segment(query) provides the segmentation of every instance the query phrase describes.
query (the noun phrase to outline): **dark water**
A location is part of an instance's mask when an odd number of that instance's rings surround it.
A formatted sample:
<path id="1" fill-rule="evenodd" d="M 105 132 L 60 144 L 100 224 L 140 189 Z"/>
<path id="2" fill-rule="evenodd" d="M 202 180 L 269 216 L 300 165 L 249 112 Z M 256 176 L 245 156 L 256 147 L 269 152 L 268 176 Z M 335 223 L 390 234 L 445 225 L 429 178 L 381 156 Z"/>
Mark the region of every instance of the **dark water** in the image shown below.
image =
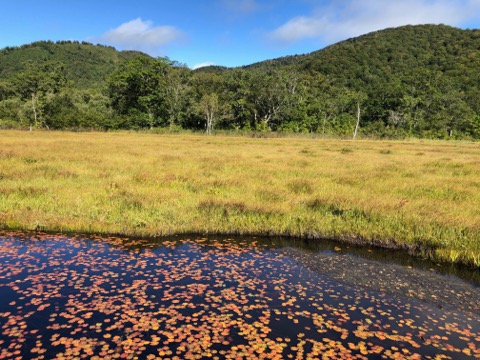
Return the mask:
<path id="1" fill-rule="evenodd" d="M 46 235 L 31 237 L 4 234 L 0 239 L 0 359 L 70 359 L 87 358 L 192 359 L 196 358 L 281 359 L 285 358 L 310 359 L 325 357 L 331 359 L 381 359 L 386 358 L 433 359 L 437 358 L 470 359 L 480 358 L 480 315 L 465 312 L 444 310 L 419 302 L 353 287 L 330 279 L 307 269 L 271 244 L 265 244 L 258 241 L 196 238 L 157 242 L 116 238 L 92 239 Z"/>
<path id="2" fill-rule="evenodd" d="M 368 246 L 349 244 L 340 244 L 336 241 L 323 240 L 287 239 L 277 238 L 274 242 L 289 246 L 293 246 L 305 250 L 325 253 L 338 254 L 346 254 L 356 256 L 368 260 L 377 261 L 390 264 L 395 264 L 407 267 L 412 267 L 419 270 L 431 270 L 450 278 L 454 281 L 459 278 L 477 287 L 480 287 L 480 269 L 468 267 L 458 264 L 439 263 L 426 258 L 416 257 L 403 250 L 395 250 Z"/>

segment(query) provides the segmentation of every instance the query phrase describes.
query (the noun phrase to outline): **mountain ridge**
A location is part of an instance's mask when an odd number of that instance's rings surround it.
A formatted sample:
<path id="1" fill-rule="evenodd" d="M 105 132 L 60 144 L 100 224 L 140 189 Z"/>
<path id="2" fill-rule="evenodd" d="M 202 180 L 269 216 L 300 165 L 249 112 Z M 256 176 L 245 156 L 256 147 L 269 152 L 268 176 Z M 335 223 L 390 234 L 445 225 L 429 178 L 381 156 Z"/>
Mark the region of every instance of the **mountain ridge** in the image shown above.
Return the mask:
<path id="1" fill-rule="evenodd" d="M 75 41 L 47 41 L 38 41 L 18 46 L 10 46 L 0 49 L 0 79 L 6 80 L 23 69 L 22 62 L 31 60 L 35 61 L 53 59 L 66 63 L 70 60 L 65 56 L 69 51 L 73 57 L 73 62 L 85 61 L 89 56 L 79 56 L 82 50 L 92 58 L 85 63 L 90 67 L 95 67 L 94 61 L 100 61 L 97 65 L 101 66 L 105 65 L 99 59 L 99 55 L 104 55 L 109 65 L 106 73 L 113 71 L 117 63 L 136 56 L 151 56 L 140 51 L 132 50 L 117 50 L 111 46 Z M 413 35 L 417 35 L 424 30 L 430 31 L 430 36 L 442 29 L 442 36 L 448 33 L 445 30 L 458 34 L 474 34 L 476 38 L 480 40 L 480 29 L 462 29 L 445 25 L 425 24 L 427 25 L 408 25 L 383 29 L 343 40 L 314 51 L 303 54 L 296 54 L 264 60 L 247 65 L 235 67 L 226 67 L 222 65 L 214 65 L 202 67 L 191 71 L 198 72 L 221 72 L 233 69 L 250 69 L 270 67 L 270 68 L 299 65 L 305 69 L 316 68 L 314 70 L 329 73 L 333 71 L 323 64 L 319 67 L 315 60 L 324 57 L 330 58 L 331 52 L 345 51 L 346 46 L 362 46 L 376 38 L 391 35 L 396 35 L 401 32 L 409 31 Z M 70 69 L 70 77 L 79 76 L 85 76 L 85 72 L 76 72 Z M 12 54 L 24 52 L 23 56 L 12 57 Z M 106 76 L 100 71 L 100 79 L 105 80 Z M 95 83 L 94 79 L 90 77 L 88 82 Z M 385 51 L 392 51 L 388 47 Z"/>
<path id="2" fill-rule="evenodd" d="M 144 56 L 149 57 L 149 55 L 138 51 L 129 50 L 125 51 L 118 51 L 114 47 L 97 44 L 95 45 L 87 42 L 69 41 L 59 41 L 55 42 L 46 40 L 48 41 L 38 41 L 16 47 L 7 47 L 0 50 L 0 80 L 8 80 L 12 78 L 19 72 L 24 71 L 26 63 L 30 62 L 36 65 L 46 61 L 56 61 L 66 65 L 67 79 L 74 82 L 80 88 L 85 88 L 94 87 L 105 81 L 108 77 L 116 68 L 118 64 L 125 60 L 138 56 Z"/>

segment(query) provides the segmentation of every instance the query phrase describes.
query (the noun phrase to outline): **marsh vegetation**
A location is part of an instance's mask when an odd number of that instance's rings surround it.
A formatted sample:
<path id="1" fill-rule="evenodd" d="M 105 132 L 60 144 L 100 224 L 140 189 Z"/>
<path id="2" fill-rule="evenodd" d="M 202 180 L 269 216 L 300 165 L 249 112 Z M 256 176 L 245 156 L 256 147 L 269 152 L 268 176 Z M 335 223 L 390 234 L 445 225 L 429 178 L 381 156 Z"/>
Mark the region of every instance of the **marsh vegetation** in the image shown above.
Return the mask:
<path id="1" fill-rule="evenodd" d="M 26 132 L 4 131 L 0 135 L 0 227 L 7 229 L 28 229 L 149 236 L 185 233 L 281 235 L 314 239 L 330 238 L 350 242 L 408 249 L 411 253 L 441 261 L 457 262 L 474 266 L 480 266 L 480 202 L 479 145 L 473 142 L 405 141 L 349 141 L 296 138 L 282 139 L 278 138 L 262 139 L 241 137 L 185 135 L 161 135 L 130 133 L 104 133 Z"/>

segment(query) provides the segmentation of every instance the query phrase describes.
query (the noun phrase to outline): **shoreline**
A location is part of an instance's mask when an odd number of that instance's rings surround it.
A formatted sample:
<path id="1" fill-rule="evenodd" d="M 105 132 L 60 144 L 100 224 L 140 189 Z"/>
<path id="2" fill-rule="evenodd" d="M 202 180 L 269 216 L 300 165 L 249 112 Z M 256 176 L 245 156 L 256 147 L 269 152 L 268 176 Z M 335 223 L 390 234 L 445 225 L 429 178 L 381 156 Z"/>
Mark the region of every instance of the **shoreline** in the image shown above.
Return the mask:
<path id="1" fill-rule="evenodd" d="M 437 273 L 433 271 L 428 271 L 396 264 L 388 264 L 351 255 L 334 253 L 326 254 L 321 252 L 313 253 L 293 248 L 286 248 L 281 252 L 299 262 L 312 271 L 319 273 L 334 280 L 350 285 L 397 296 L 417 299 L 440 309 L 457 310 L 478 315 L 480 314 L 480 285 L 475 286 L 457 277 L 455 282 L 448 276 Z"/>

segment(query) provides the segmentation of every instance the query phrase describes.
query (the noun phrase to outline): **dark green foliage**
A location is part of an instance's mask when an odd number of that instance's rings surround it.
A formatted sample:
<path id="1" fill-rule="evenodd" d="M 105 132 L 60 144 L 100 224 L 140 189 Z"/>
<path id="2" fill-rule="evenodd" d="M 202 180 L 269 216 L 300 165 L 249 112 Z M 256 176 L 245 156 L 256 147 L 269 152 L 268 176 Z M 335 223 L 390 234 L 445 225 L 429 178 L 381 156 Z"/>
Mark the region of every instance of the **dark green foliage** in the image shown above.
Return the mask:
<path id="1" fill-rule="evenodd" d="M 229 69 L 228 68 L 223 66 L 209 65 L 211 66 L 207 66 L 196 69 L 194 72 L 199 73 L 219 73 L 219 74 L 224 72 Z"/>
<path id="2" fill-rule="evenodd" d="M 148 55 L 134 51 L 118 51 L 111 47 L 100 45 L 95 45 L 84 42 L 59 41 L 55 43 L 50 41 L 41 41 L 19 47 L 10 47 L 0 50 L 0 82 L 10 79 L 20 72 L 25 70 L 25 64 L 28 63 L 38 66 L 44 62 L 51 61 L 60 62 L 65 64 L 67 81 L 73 82 L 75 87 L 84 89 L 91 88 L 98 88 L 103 86 L 106 79 L 116 68 L 121 61 L 140 56 L 145 57 L 149 57 Z"/>
<path id="3" fill-rule="evenodd" d="M 75 42 L 39 42 L 15 48 L 6 48 L 0 51 L 0 127 L 41 126 L 51 128 L 137 129 L 167 126 L 171 131 L 181 128 L 196 130 L 270 131 L 323 134 L 327 136 L 353 136 L 358 123 L 358 136 L 379 137 L 480 138 L 480 30 L 462 30 L 442 25 L 422 25 L 388 29 L 341 42 L 310 54 L 290 56 L 232 69 L 219 66 L 210 66 L 191 71 L 183 65 L 167 58 L 155 59 L 139 52 L 118 52 L 112 47 Z"/>
<path id="4" fill-rule="evenodd" d="M 263 71 L 273 68 L 299 72 L 317 72 L 327 77 L 338 86 L 366 93 L 369 98 L 365 101 L 362 118 L 363 128 L 371 130 L 391 136 L 419 136 L 434 137 L 467 136 L 480 137 L 480 133 L 476 130 L 479 112 L 480 58 L 480 30 L 462 30 L 442 25 L 423 25 L 387 29 L 344 41 L 311 54 L 286 57 L 254 64 L 245 68 L 249 71 Z"/>
<path id="5" fill-rule="evenodd" d="M 188 79 L 190 71 L 182 65 L 171 61 L 167 58 L 154 58 L 138 57 L 123 62 L 119 67 L 109 78 L 107 83 L 109 95 L 113 109 L 122 116 L 131 118 L 132 127 L 137 128 L 167 126 L 173 127 L 181 123 L 188 104 Z"/>

